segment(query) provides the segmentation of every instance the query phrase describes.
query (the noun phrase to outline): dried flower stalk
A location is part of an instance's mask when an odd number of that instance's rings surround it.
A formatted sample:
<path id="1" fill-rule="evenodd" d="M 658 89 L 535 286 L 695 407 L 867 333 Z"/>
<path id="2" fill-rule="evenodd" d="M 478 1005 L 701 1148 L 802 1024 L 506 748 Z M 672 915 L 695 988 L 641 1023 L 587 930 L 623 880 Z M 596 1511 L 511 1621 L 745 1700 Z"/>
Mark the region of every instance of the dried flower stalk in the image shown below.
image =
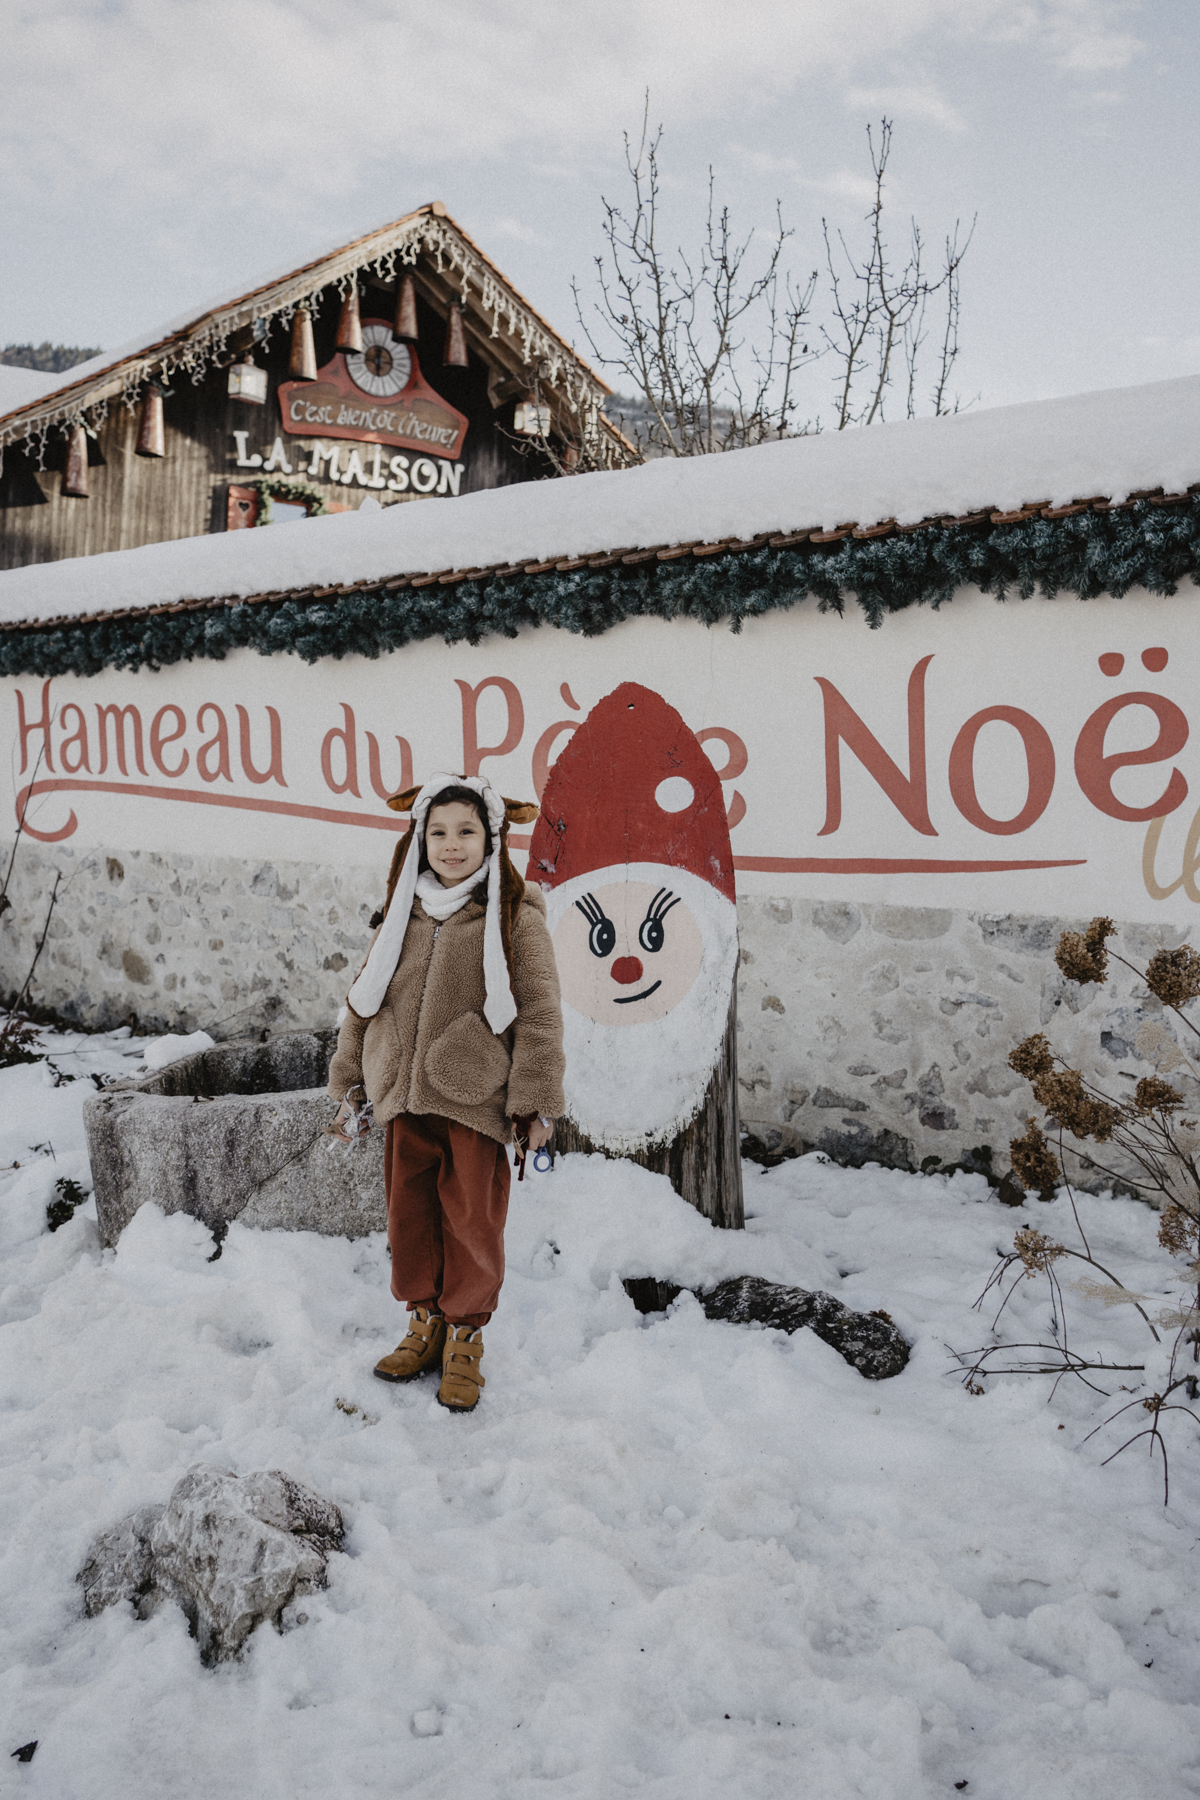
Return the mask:
<path id="1" fill-rule="evenodd" d="M 1108 1279 L 1108 1289 L 1085 1283 L 1086 1290 L 1135 1307 L 1157 1342 L 1160 1336 L 1138 1297 L 1093 1257 L 1080 1218 L 1065 1159 L 1071 1153 L 1091 1169 L 1114 1176 L 1163 1208 L 1157 1241 L 1184 1264 L 1190 1295 L 1183 1307 L 1158 1311 L 1159 1324 L 1176 1328 L 1164 1390 L 1121 1407 L 1106 1424 L 1136 1406 L 1150 1417 L 1114 1454 L 1145 1438 L 1163 1460 L 1164 1502 L 1170 1494 L 1163 1415 L 1182 1410 L 1199 1425 L 1200 1418 L 1177 1394 L 1200 1400 L 1200 1371 L 1185 1368 L 1185 1345 L 1192 1348 L 1191 1364 L 1200 1364 L 1200 1136 L 1196 1119 L 1182 1116 L 1185 1094 L 1166 1077 L 1180 1068 L 1200 1082 L 1200 1072 L 1162 1022 L 1143 1023 L 1136 1040 L 1139 1052 L 1154 1064 L 1156 1073 L 1138 1078 L 1132 1094 L 1115 1099 L 1097 1088 L 1056 1054 L 1043 1032 L 1030 1035 L 1011 1052 L 1008 1065 L 1028 1082 L 1057 1142 L 1053 1145 L 1038 1119 L 1027 1118 L 1025 1133 L 1010 1143 L 1013 1172 L 1025 1187 L 1048 1200 L 1061 1185 L 1069 1198 L 1084 1249 L 1074 1250 L 1030 1226 L 1016 1233 L 1013 1251 L 1001 1257 L 979 1300 L 1013 1274 L 993 1323 L 993 1332 L 1020 1282 L 1045 1275 L 1054 1307 L 1050 1342 L 1005 1345 L 996 1340 L 980 1350 L 961 1354 L 968 1392 L 979 1395 L 988 1373 L 1045 1373 L 1076 1376 L 1093 1387 L 1087 1372 L 1135 1368 L 1080 1356 L 1069 1344 L 1064 1297 L 1055 1266 L 1065 1256 L 1088 1263 Z M 1200 1029 L 1181 1009 L 1200 997 L 1200 953 L 1185 945 L 1156 953 L 1144 971 L 1112 952 L 1189 1030 L 1200 1037 Z M 1098 916 L 1084 932 L 1063 932 L 1054 956 L 1059 969 L 1069 981 L 1103 984 L 1108 977 L 1113 920 Z M 1138 1173 L 1108 1168 L 1079 1146 L 1113 1143 Z M 1013 1367 L 1002 1365 L 1000 1358 L 1016 1358 Z"/>

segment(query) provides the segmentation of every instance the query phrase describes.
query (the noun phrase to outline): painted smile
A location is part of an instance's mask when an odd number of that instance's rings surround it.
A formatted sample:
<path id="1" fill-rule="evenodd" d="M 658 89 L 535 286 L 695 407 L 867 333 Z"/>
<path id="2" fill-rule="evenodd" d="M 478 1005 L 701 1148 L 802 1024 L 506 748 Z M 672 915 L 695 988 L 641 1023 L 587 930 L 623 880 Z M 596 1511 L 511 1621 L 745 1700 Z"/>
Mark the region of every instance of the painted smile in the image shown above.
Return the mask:
<path id="1" fill-rule="evenodd" d="M 624 996 L 615 998 L 613 1003 L 620 1005 L 628 1004 L 643 1000 L 655 993 L 662 984 L 661 979 L 645 990 L 637 994 Z"/>

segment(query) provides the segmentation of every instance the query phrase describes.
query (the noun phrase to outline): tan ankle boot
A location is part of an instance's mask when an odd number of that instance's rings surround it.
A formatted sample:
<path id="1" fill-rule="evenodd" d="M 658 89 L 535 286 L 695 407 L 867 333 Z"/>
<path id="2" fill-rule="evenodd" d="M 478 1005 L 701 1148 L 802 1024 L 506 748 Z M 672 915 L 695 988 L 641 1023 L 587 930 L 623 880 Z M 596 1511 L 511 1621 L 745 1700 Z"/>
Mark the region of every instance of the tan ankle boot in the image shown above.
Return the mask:
<path id="1" fill-rule="evenodd" d="M 432 1315 L 427 1308 L 417 1307 L 409 1316 L 408 1334 L 396 1350 L 380 1360 L 373 1372 L 378 1378 L 393 1382 L 404 1382 L 414 1379 L 440 1363 L 446 1338 L 447 1322 L 441 1315 Z"/>
<path id="2" fill-rule="evenodd" d="M 479 1370 L 484 1347 L 480 1328 L 461 1325 L 448 1328 L 443 1354 L 443 1374 L 437 1397 L 439 1403 L 452 1410 L 466 1411 L 474 1409 L 485 1381 Z"/>

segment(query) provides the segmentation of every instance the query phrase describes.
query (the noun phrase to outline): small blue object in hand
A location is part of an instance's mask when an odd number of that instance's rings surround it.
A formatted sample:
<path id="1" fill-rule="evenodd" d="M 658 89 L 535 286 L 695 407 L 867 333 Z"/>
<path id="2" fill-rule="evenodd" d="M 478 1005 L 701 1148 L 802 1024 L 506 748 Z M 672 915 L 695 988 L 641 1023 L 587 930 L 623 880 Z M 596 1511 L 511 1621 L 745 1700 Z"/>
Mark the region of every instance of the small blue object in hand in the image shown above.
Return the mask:
<path id="1" fill-rule="evenodd" d="M 536 1172 L 543 1173 L 550 1171 L 553 1165 L 552 1157 L 549 1148 L 544 1145 L 534 1153 L 533 1165 Z"/>

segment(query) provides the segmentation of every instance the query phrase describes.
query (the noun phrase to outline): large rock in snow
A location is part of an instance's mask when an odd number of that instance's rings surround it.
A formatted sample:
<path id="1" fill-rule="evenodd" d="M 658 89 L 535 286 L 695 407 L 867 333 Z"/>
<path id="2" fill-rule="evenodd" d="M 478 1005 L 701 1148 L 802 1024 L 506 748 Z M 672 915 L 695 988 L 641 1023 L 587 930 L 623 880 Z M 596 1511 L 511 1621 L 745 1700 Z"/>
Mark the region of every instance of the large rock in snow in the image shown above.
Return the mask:
<path id="1" fill-rule="evenodd" d="M 186 1211 L 213 1229 L 219 1243 L 230 1222 L 356 1237 L 384 1228 L 383 1171 L 384 1131 L 372 1131 L 356 1147 L 334 1146 L 322 1130 L 338 1109 L 323 1088 L 337 1033 L 318 1031 L 283 1034 L 266 1042 L 230 1043 L 184 1058 L 143 1079 L 121 1082 L 85 1102 L 84 1117 L 101 1237 L 111 1247 L 140 1205 L 152 1201 L 168 1212 Z"/>
<path id="2" fill-rule="evenodd" d="M 266 1619 L 278 1625 L 284 1608 L 298 1596 L 326 1586 L 328 1555 L 341 1547 L 345 1528 L 338 1507 L 278 1470 L 242 1476 L 207 1465 L 195 1465 L 176 1486 L 165 1506 L 146 1506 L 129 1515 L 94 1541 L 78 1577 L 89 1617 L 120 1600 L 131 1600 L 139 1616 L 145 1618 L 165 1599 L 182 1606 L 206 1664 L 237 1656 L 254 1627 Z"/>

